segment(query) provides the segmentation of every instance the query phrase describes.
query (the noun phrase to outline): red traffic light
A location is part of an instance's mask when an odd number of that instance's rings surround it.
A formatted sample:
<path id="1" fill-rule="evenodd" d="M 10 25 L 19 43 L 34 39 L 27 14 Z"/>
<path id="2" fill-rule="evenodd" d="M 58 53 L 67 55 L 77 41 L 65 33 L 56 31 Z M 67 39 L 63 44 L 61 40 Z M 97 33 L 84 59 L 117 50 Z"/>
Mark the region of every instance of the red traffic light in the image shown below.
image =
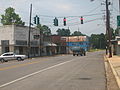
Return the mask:
<path id="1" fill-rule="evenodd" d="M 83 17 L 81 16 L 80 20 L 83 20 Z"/>
<path id="2" fill-rule="evenodd" d="M 81 24 L 83 24 L 83 17 L 81 15 L 80 21 L 81 19 Z"/>
<path id="3" fill-rule="evenodd" d="M 64 26 L 66 26 L 66 20 L 65 16 L 63 20 Z"/>
<path id="4" fill-rule="evenodd" d="M 63 21 L 66 21 L 66 19 L 65 17 Z"/>

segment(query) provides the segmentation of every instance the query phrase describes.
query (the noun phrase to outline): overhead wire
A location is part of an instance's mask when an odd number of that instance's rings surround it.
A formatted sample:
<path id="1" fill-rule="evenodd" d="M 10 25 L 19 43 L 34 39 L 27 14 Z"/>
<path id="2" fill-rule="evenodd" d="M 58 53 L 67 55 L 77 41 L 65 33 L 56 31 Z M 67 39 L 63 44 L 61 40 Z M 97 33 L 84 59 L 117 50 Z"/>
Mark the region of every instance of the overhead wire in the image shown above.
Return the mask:
<path id="1" fill-rule="evenodd" d="M 54 17 L 58 18 L 62 18 L 67 17 L 65 18 L 74 17 L 79 17 L 83 16 L 84 17 L 91 16 L 100 15 L 104 13 L 96 13 L 94 14 L 88 14 L 76 16 L 53 16 L 43 15 L 39 15 L 37 16 L 48 17 L 54 18 Z"/>

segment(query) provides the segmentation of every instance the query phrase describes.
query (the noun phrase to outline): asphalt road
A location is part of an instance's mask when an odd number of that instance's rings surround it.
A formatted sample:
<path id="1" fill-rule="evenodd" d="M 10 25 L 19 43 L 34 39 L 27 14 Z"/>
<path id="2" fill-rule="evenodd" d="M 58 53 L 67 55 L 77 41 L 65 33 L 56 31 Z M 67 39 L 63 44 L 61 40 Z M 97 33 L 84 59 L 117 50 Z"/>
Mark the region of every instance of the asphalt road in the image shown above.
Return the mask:
<path id="1" fill-rule="evenodd" d="M 17 62 L 19 61 L 12 61 L 1 64 L 0 65 L 0 90 L 106 90 L 106 83 L 105 72 L 103 56 L 104 52 L 102 50 L 101 52 L 97 52 L 87 53 L 87 56 L 79 56 L 65 55 L 61 55 L 52 57 L 48 57 L 36 58 L 28 60 Z"/>

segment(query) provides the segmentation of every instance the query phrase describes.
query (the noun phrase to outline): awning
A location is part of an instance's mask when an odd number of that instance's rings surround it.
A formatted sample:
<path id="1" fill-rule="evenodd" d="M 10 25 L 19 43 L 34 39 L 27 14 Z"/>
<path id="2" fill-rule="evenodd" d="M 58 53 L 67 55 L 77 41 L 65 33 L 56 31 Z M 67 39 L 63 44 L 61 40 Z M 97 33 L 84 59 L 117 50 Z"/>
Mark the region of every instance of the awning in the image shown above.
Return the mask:
<path id="1" fill-rule="evenodd" d="M 54 43 L 48 42 L 44 42 L 44 46 L 58 46 Z"/>

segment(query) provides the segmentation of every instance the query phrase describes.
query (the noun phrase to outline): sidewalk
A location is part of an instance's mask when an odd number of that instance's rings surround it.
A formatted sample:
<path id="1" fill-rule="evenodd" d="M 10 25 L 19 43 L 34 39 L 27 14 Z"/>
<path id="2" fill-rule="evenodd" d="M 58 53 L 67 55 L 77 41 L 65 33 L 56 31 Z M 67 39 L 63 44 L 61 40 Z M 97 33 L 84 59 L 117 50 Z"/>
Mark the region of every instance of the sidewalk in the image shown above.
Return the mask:
<path id="1" fill-rule="evenodd" d="M 108 61 L 111 67 L 113 73 L 116 79 L 117 83 L 120 89 L 120 56 L 113 56 L 112 58 L 108 58 L 108 56 L 106 56 L 106 58 Z"/>

